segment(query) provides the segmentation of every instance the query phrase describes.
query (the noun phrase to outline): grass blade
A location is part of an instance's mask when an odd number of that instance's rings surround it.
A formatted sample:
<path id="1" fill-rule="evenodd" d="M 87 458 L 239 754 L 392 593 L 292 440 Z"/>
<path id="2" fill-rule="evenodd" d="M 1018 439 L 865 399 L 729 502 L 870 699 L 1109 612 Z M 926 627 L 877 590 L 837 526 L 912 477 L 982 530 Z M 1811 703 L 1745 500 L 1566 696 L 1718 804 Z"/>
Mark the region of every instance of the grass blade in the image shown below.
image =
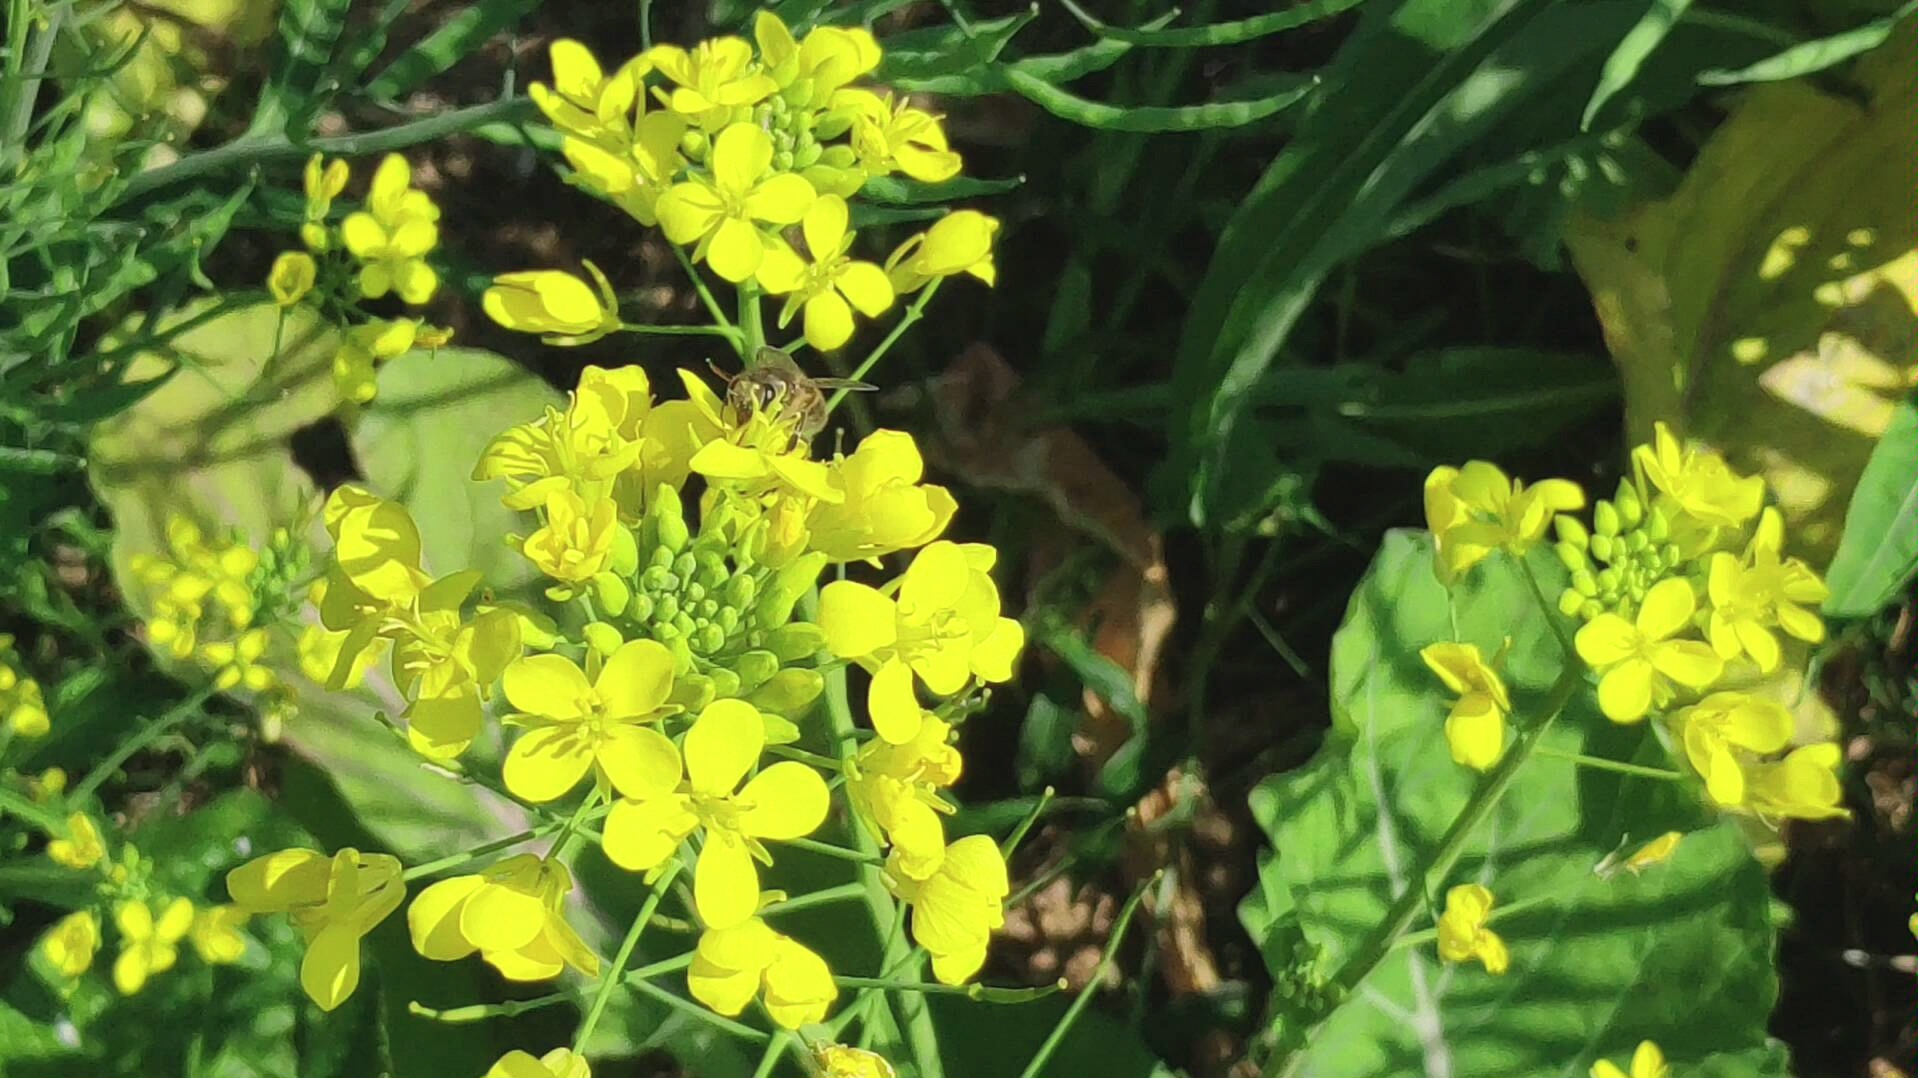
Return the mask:
<path id="1" fill-rule="evenodd" d="M 1139 133 L 1183 132 L 1240 127 L 1266 119 L 1306 99 L 1318 85 L 1315 79 L 1258 100 L 1234 102 L 1217 102 L 1181 107 L 1148 106 L 1124 107 L 1091 101 L 1063 90 L 1049 82 L 1009 66 L 1000 69 L 1010 88 L 1055 116 L 1082 126 L 1103 130 Z"/>
<path id="2" fill-rule="evenodd" d="M 1918 13 L 1918 0 L 1909 1 L 1890 14 L 1871 21 L 1849 31 L 1793 46 L 1765 59 L 1735 70 L 1711 69 L 1699 74 L 1697 81 L 1705 86 L 1730 86 L 1748 83 L 1782 81 L 1821 71 L 1875 48 L 1887 40 L 1899 22 Z"/>
<path id="3" fill-rule="evenodd" d="M 1072 0 L 1060 0 L 1068 11 L 1091 31 L 1103 38 L 1130 45 L 1150 47 L 1198 47 L 1240 44 L 1330 18 L 1359 6 L 1364 0 L 1313 0 L 1282 11 L 1206 26 L 1160 29 L 1149 24 L 1138 28 L 1114 27 L 1095 18 Z"/>
<path id="4" fill-rule="evenodd" d="M 1646 12 L 1622 40 L 1605 62 L 1599 82 L 1586 106 L 1581 119 L 1581 131 L 1591 131 L 1594 120 L 1606 103 L 1631 83 L 1645 61 L 1677 24 L 1691 5 L 1692 0 L 1653 0 Z"/>

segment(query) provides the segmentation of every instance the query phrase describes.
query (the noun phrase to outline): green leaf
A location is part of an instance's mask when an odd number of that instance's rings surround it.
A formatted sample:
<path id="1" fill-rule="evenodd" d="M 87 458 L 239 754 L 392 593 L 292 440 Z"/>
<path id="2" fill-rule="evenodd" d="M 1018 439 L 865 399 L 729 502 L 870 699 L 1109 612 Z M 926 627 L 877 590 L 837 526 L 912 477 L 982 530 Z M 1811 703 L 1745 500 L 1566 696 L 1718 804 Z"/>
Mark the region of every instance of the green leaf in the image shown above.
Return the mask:
<path id="1" fill-rule="evenodd" d="M 475 51 L 496 33 L 517 23 L 540 6 L 542 0 L 481 0 L 445 20 L 427 37 L 410 48 L 366 84 L 365 93 L 375 101 L 393 101 L 405 95 Z"/>
<path id="2" fill-rule="evenodd" d="M 1445 966 L 1430 941 L 1394 949 L 1325 1020 L 1286 1074 L 1352 1077 L 1463 1074 L 1492 1078 L 1585 1073 L 1595 1059 L 1625 1060 L 1642 1039 L 1659 1043 L 1678 1072 L 1784 1076 L 1783 1055 L 1768 1044 L 1765 1022 L 1776 997 L 1768 882 L 1736 828 L 1703 812 L 1687 786 L 1586 768 L 1556 756 L 1534 755 L 1520 766 L 1502 798 L 1465 841 L 1462 857 L 1443 880 L 1416 877 L 1480 782 L 1476 774 L 1451 763 L 1442 730 L 1450 696 L 1417 656 L 1424 645 L 1457 638 L 1490 651 L 1511 638 L 1504 665 L 1519 725 L 1538 721 L 1540 701 L 1562 662 L 1543 617 L 1509 558 L 1491 558 L 1449 594 L 1434 576 L 1429 536 L 1397 531 L 1389 535 L 1334 641 L 1331 674 L 1335 727 L 1317 756 L 1299 770 L 1267 779 L 1252 795 L 1252 806 L 1276 850 L 1243 917 L 1272 936 L 1294 924 L 1322 974 L 1339 970 L 1410 887 L 1441 903 L 1447 887 L 1483 883 L 1512 914 L 1492 923 L 1511 951 L 1511 970 L 1499 978 L 1475 964 Z M 1670 765 L 1668 752 L 1646 728 L 1610 724 L 1582 689 L 1543 742 L 1546 749 Z M 1634 847 L 1670 829 L 1686 834 L 1673 859 L 1636 874 L 1593 871 L 1614 850 Z M 1254 937 L 1289 971 L 1286 940 Z M 1549 571 L 1553 561 L 1540 552 L 1533 564 Z"/>
<path id="3" fill-rule="evenodd" d="M 426 569 L 437 575 L 459 569 L 480 569 L 495 589 L 512 590 L 530 583 L 536 571 L 505 542 L 509 533 L 531 531 L 531 519 L 501 505 L 499 484 L 471 481 L 472 472 L 484 448 L 508 426 L 538 419 L 548 406 L 564 407 L 563 397 L 536 377 L 494 353 L 456 348 L 402 356 L 382 368 L 379 377 L 380 393 L 350 434 L 355 456 L 372 489 L 405 504 L 420 527 Z"/>
<path id="4" fill-rule="evenodd" d="M 929 27 L 895 34 L 884 39 L 881 65 L 874 77 L 881 85 L 898 85 L 904 80 L 925 80 L 959 75 L 994 62 L 1014 36 L 1038 15 L 1037 4 L 1024 11 L 996 19 L 971 24 L 968 31 L 950 25 Z"/>
<path id="5" fill-rule="evenodd" d="M 344 29 L 352 0 L 286 0 L 281 9 L 277 38 L 281 45 L 268 86 L 264 89 L 250 131 L 264 136 L 283 133 L 295 139 L 303 137 L 334 91 L 324 78 Z"/>
<path id="6" fill-rule="evenodd" d="M 1024 176 L 994 180 L 960 177 L 935 185 L 896 176 L 869 179 L 860 191 L 860 197 L 882 205 L 909 206 L 949 202 L 1005 193 L 1017 189 L 1024 181 Z"/>
<path id="7" fill-rule="evenodd" d="M 999 70 L 1009 87 L 1055 116 L 1094 129 L 1141 133 L 1184 132 L 1245 126 L 1270 117 L 1306 99 L 1317 86 L 1317 80 L 1307 80 L 1258 100 L 1219 102 L 1177 107 L 1151 106 L 1124 107 L 1091 101 L 1058 88 L 1053 83 L 1015 67 L 1005 66 Z"/>
<path id="8" fill-rule="evenodd" d="M 1841 540 L 1826 577 L 1831 594 L 1823 609 L 1832 617 L 1863 617 L 1874 613 L 1891 601 L 1918 570 L 1918 408 L 1908 401 L 1900 405 L 1890 425 L 1873 450 L 1850 501 Z"/>
<path id="9" fill-rule="evenodd" d="M 1095 19 L 1070 0 L 1062 0 L 1069 12 L 1102 38 L 1133 45 L 1153 47 L 1198 47 L 1240 44 L 1330 18 L 1361 5 L 1365 0 L 1308 0 L 1284 10 L 1234 21 L 1201 26 L 1164 29 L 1115 27 Z"/>
<path id="10" fill-rule="evenodd" d="M 1888 40 L 1900 22 L 1918 13 L 1918 0 L 1909 0 L 1894 12 L 1845 32 L 1796 45 L 1764 59 L 1734 70 L 1716 68 L 1700 72 L 1698 82 L 1707 86 L 1723 86 L 1788 80 L 1819 72 L 1877 48 Z"/>
<path id="11" fill-rule="evenodd" d="M 1008 67 L 1055 85 L 1071 82 L 1105 70 L 1115 64 L 1135 46 L 1109 38 L 1065 53 L 1027 57 L 1002 65 L 983 65 L 960 74 L 926 78 L 893 77 L 886 81 L 898 90 L 946 96 L 971 96 L 1011 92 L 1002 68 Z M 1175 12 L 1168 12 L 1144 24 L 1142 30 L 1163 26 L 1177 16 Z"/>
<path id="12" fill-rule="evenodd" d="M 1649 7 L 1636 25 L 1626 34 L 1605 62 L 1599 82 L 1585 108 L 1580 125 L 1581 130 L 1590 130 L 1594 120 L 1606 103 L 1621 90 L 1631 83 L 1648 57 L 1667 37 L 1691 5 L 1692 0 L 1651 0 Z"/>

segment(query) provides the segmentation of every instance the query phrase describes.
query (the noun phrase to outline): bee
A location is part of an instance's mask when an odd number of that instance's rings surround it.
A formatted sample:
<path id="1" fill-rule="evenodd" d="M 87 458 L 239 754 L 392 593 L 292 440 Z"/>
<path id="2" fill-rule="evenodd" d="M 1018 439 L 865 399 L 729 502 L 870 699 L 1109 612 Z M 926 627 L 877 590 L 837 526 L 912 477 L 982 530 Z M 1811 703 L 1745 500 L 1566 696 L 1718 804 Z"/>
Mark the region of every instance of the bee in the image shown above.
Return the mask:
<path id="1" fill-rule="evenodd" d="M 727 401 L 742 423 L 756 413 L 791 426 L 795 445 L 808 442 L 824 428 L 827 420 L 827 397 L 823 390 L 836 389 L 870 391 L 876 386 L 849 379 L 811 377 L 803 372 L 787 352 L 767 347 L 759 350 L 755 361 L 742 372 L 728 378 Z"/>

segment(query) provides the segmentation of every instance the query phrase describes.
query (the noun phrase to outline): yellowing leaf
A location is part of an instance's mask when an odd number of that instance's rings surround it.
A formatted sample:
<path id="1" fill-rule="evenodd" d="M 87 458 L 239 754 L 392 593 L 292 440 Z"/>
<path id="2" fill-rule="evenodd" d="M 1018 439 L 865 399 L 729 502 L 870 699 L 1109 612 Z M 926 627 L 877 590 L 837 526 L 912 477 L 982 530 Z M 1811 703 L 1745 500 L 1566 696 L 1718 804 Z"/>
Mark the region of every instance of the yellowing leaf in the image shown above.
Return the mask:
<path id="1" fill-rule="evenodd" d="M 1918 25 L 1908 25 L 1856 66 L 1865 101 L 1836 97 L 1801 81 L 1761 86 L 1746 93 L 1669 199 L 1643 205 L 1615 220 L 1575 219 L 1567 238 L 1624 379 L 1629 438 L 1644 442 L 1659 419 L 1719 449 L 1741 470 L 1764 475 L 1786 513 L 1796 551 L 1822 566 L 1836 547 L 1851 490 L 1899 401 L 1918 381 L 1918 219 L 1911 209 L 1918 186 Z"/>

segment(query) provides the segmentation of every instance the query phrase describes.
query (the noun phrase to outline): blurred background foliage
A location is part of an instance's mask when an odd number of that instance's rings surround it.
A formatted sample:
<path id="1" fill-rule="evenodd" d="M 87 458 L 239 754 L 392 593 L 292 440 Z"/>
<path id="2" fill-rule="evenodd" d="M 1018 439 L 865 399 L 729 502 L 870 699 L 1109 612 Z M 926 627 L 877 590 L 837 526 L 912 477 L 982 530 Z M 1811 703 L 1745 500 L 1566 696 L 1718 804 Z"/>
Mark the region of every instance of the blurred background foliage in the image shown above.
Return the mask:
<path id="1" fill-rule="evenodd" d="M 918 432 L 942 481 L 969 489 L 956 531 L 1000 545 L 1004 587 L 1038 644 L 1020 679 L 969 725 L 962 830 L 1004 830 L 1050 785 L 1065 794 L 1015 863 L 1015 903 L 990 979 L 1096 990 L 1051 1072 L 1245 1074 L 1305 985 L 1295 949 L 1376 914 L 1366 894 L 1292 908 L 1313 874 L 1371 861 L 1363 821 L 1321 819 L 1306 794 L 1371 760 L 1400 789 L 1444 757 L 1401 708 L 1371 704 L 1388 756 L 1314 752 L 1358 692 L 1405 692 L 1403 671 L 1363 659 L 1371 610 L 1409 550 L 1423 472 L 1470 455 L 1610 491 L 1627 445 L 1666 420 L 1771 481 L 1809 558 L 1831 568 L 1838 631 L 1820 673 L 1828 717 L 1849 741 L 1851 822 L 1793 829 L 1769 881 L 1713 845 L 1646 908 L 1716 889 L 1696 954 L 1756 963 L 1736 1042 L 1755 1044 L 1774 969 L 1782 1002 L 1769 1023 L 1801 1075 L 1907 1073 L 1918 1067 L 1906 921 L 1918 875 L 1913 850 L 1913 565 L 1918 563 L 1918 216 L 1918 23 L 1890 0 L 1198 0 L 1179 12 L 1149 0 L 783 0 L 787 20 L 871 24 L 889 49 L 882 80 L 936 101 L 978 181 L 961 193 L 1005 219 L 998 284 L 939 302 L 849 419 Z M 486 565 L 509 591 L 508 515 L 463 480 L 486 432 L 539 413 L 589 364 L 698 365 L 709 357 L 689 338 L 545 350 L 486 323 L 473 301 L 494 272 L 591 260 L 608 269 L 633 322 L 696 318 L 671 251 L 562 183 L 522 94 L 560 35 L 615 57 L 745 24 L 755 4 L 487 0 L 10 0 L 0 104 L 0 626 L 47 689 L 54 733 L 8 754 L 10 767 L 84 773 L 136 729 L 167 716 L 168 732 L 113 768 L 100 792 L 181 893 L 219 899 L 217 878 L 249 849 L 299 837 L 414 856 L 519 830 L 507 804 L 426 771 L 403 745 L 368 740 L 364 710 L 394 705 L 390 686 L 311 701 L 284 730 L 262 729 L 238 703 L 193 699 L 140 645 L 116 569 L 156 541 L 163 506 L 261 538 L 318 491 L 361 476 L 408 504 L 425 533 L 428 563 Z M 375 990 L 323 1021 L 294 991 L 291 934 L 268 929 L 245 966 L 174 978 L 130 1001 L 93 991 L 61 1001 L 23 956 L 63 903 L 40 862 L 9 855 L 0 866 L 0 1003 L 0 1073 L 31 1075 L 477 1074 L 504 1049 L 564 1026 L 564 1009 L 460 1028 L 418 1015 L 516 992 L 489 973 L 419 961 L 394 923 L 373 936 Z M 446 212 L 436 323 L 455 327 L 458 348 L 389 363 L 373 407 L 342 402 L 328 379 L 329 329 L 277 320 L 257 282 L 301 217 L 296 174 L 310 152 L 366 157 L 402 150 Z M 600 1028 L 611 1074 L 748 1074 L 753 1059 L 657 1000 L 635 995 Z M 1068 1004 L 938 1010 L 957 1075 L 1019 1067 Z M 1537 1014 L 1463 995 L 1446 1020 L 1497 1025 L 1509 1050 L 1470 1073 L 1537 1073 Z M 1351 1008 L 1338 1035 L 1379 1058 L 1318 1058 L 1313 1074 L 1412 1073 L 1384 1013 Z M 1557 886 L 1602 850 L 1573 817 L 1535 820 L 1538 886 Z M 895 182 L 862 226 L 888 241 L 937 210 L 917 185 Z M 630 918 L 632 901 L 609 870 L 588 878 L 587 928 Z M 1124 897 L 1159 871 L 1146 926 L 1111 940 Z M 1758 1047 L 1708 1073 L 1778 1074 L 1779 1048 Z M 1691 993 L 1678 967 L 1647 972 L 1621 951 L 1614 971 Z M 1592 814 L 1630 799 L 1615 785 L 1580 792 Z M 1603 1031 L 1553 1052 L 1620 1052 Z M 260 363 L 283 333 L 289 358 L 264 380 Z"/>

